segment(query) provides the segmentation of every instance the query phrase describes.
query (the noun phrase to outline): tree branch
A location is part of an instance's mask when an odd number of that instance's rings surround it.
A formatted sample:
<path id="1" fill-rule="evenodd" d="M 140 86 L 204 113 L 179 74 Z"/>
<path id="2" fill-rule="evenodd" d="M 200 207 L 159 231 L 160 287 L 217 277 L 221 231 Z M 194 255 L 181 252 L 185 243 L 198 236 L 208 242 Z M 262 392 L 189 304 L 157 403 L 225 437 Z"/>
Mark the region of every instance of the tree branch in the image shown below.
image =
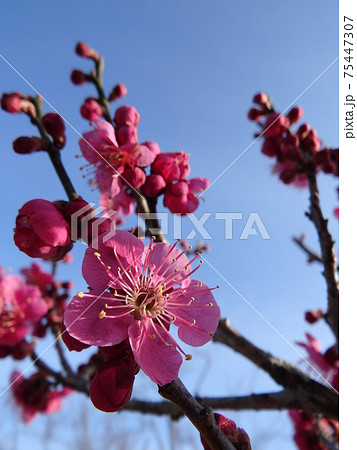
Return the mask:
<path id="1" fill-rule="evenodd" d="M 246 339 L 232 327 L 227 319 L 221 319 L 217 330 L 212 341 L 223 343 L 247 358 L 270 375 L 276 382 L 292 392 L 304 411 L 319 411 L 324 417 L 338 418 L 338 394 L 331 389 L 313 380 L 307 375 L 302 372 L 292 364 L 281 359 L 276 358 L 270 354 L 263 351 Z"/>
<path id="2" fill-rule="evenodd" d="M 196 401 L 188 391 L 179 378 L 168 384 L 159 387 L 158 391 L 161 396 L 174 403 L 181 411 L 193 424 L 202 435 L 212 449 L 229 450 L 234 450 L 234 446 L 232 444 L 227 438 L 216 422 L 211 408 L 205 408 Z"/>
<path id="3" fill-rule="evenodd" d="M 310 168 L 306 173 L 309 182 L 310 198 L 310 212 L 306 214 L 314 224 L 317 230 L 321 251 L 321 257 L 324 268 L 323 275 L 327 283 L 328 303 L 327 321 L 335 335 L 338 342 L 339 339 L 339 288 L 337 274 L 337 270 L 336 255 L 334 249 L 334 243 L 328 229 L 328 220 L 324 218 L 321 209 L 315 170 Z"/>

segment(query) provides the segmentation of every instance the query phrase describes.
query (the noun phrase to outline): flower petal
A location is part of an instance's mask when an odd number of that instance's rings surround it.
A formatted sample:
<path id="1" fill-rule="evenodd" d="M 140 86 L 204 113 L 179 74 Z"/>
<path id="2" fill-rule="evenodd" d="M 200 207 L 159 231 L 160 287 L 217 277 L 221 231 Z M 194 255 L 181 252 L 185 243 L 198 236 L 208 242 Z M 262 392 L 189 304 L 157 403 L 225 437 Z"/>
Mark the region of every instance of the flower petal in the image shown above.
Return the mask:
<path id="1" fill-rule="evenodd" d="M 167 302 L 166 309 L 176 317 L 175 324 L 179 327 L 178 331 L 178 335 L 181 340 L 186 343 L 193 346 L 200 346 L 205 344 L 211 339 L 217 328 L 220 316 L 220 310 L 212 294 L 207 286 L 198 280 L 186 280 L 182 287 L 185 294 L 177 296 L 173 302 Z"/>
<path id="2" fill-rule="evenodd" d="M 129 327 L 129 338 L 134 357 L 137 363 L 151 380 L 161 386 L 170 382 L 177 378 L 180 367 L 182 363 L 182 358 L 175 346 L 168 337 L 167 333 L 158 325 L 155 326 L 151 320 L 136 321 Z"/>
<path id="3" fill-rule="evenodd" d="M 91 294 L 85 294 L 80 296 L 75 296 L 70 303 L 64 313 L 64 324 L 69 334 L 76 339 L 88 345 L 105 346 L 109 346 L 118 344 L 128 337 L 128 328 L 134 320 L 130 314 L 123 315 L 130 310 L 130 308 L 108 309 L 112 312 L 102 316 L 103 312 L 108 307 L 118 306 L 119 302 L 112 294 L 106 293 L 101 296 L 101 292 L 92 291 Z M 113 312 L 117 312 L 116 317 Z"/>

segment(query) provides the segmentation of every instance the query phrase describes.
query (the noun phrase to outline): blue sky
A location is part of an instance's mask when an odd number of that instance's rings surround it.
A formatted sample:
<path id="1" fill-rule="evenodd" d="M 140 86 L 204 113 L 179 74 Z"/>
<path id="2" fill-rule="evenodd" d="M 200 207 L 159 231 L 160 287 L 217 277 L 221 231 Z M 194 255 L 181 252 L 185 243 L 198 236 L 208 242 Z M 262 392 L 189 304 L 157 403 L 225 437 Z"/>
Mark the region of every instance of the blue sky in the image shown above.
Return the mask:
<path id="1" fill-rule="evenodd" d="M 65 2 L 49 4 L 42 1 L 2 3 L 1 8 L 2 22 L 0 52 L 81 134 L 89 129 L 87 122 L 80 117 L 79 108 L 84 98 L 94 94 L 91 87 L 75 87 L 68 81 L 72 68 L 89 69 L 90 63 L 73 54 L 74 44 L 80 40 L 87 42 L 105 56 L 106 68 L 104 79 L 107 93 L 116 82 L 124 82 L 129 92 L 123 103 L 135 106 L 142 117 L 138 130 L 140 141 L 151 140 L 158 142 L 163 151 L 183 151 L 190 153 L 191 175 L 215 179 L 251 144 L 256 128 L 246 119 L 252 96 L 259 91 L 269 92 L 277 110 L 283 111 L 338 57 L 338 4 L 321 1 L 288 3 L 281 0 L 268 2 L 216 1 L 110 1 L 104 5 L 91 1 Z M 211 265 L 290 342 L 302 340 L 306 330 L 320 338 L 325 349 L 332 341 L 329 330 L 322 325 L 308 326 L 302 318 L 306 309 L 326 306 L 325 290 L 320 267 L 306 264 L 306 258 L 294 245 L 291 238 L 306 232 L 308 245 L 317 249 L 315 231 L 304 215 L 308 205 L 307 191 L 283 186 L 271 173 L 271 161 L 261 154 L 258 141 L 208 190 L 197 214 L 198 218 L 205 212 L 242 212 L 243 220 L 233 225 L 233 240 L 224 240 L 222 221 L 207 220 L 207 229 L 214 238 L 209 242 L 212 251 L 205 256 Z M 2 178 L 1 265 L 16 272 L 31 261 L 13 245 L 12 230 L 17 210 L 27 201 L 34 198 L 64 199 L 65 195 L 45 154 L 23 156 L 12 153 L 12 141 L 20 135 L 35 133 L 26 117 L 9 115 L 2 112 L 0 126 Z M 190 374 L 199 372 L 208 363 L 209 371 L 199 395 L 240 395 L 277 388 L 270 380 L 242 359 L 216 344 L 200 349 L 190 367 L 184 366 L 181 376 L 189 388 L 196 389 L 197 381 Z M 301 359 L 222 279 L 207 263 L 200 270 L 200 278 L 208 284 L 221 286 L 217 296 L 223 315 L 228 316 L 235 327 L 259 346 L 277 355 L 295 361 Z M 338 69 L 335 63 L 297 102 L 305 111 L 304 120 L 314 126 L 326 145 L 338 147 Z M 291 430 L 284 414 L 250 413 L 241 412 L 232 416 L 246 429 L 259 449 L 274 449 L 278 443 L 286 449 L 294 448 L 290 441 Z M 90 189 L 78 170 L 83 161 L 74 157 L 79 151 L 77 134 L 67 126 L 67 145 L 63 152 L 63 160 L 78 192 L 88 201 L 98 202 L 98 195 Z M 337 238 L 337 222 L 331 214 L 337 203 L 335 178 L 320 176 L 321 200 L 333 234 Z M 31 94 L 31 89 L 4 61 L 0 60 L 0 91 L 19 91 Z M 271 238 L 264 241 L 259 235 L 239 240 L 245 221 L 252 212 L 258 212 Z M 76 290 L 86 287 L 80 275 L 81 260 L 85 247 L 77 242 L 74 252 L 74 264 L 62 268 L 60 276 L 74 278 Z M 282 437 L 261 439 L 275 421 L 281 424 Z M 5 368 L 0 378 L 0 385 L 5 387 L 11 363 L 1 361 Z M 156 399 L 155 391 L 143 377 L 140 381 Z M 23 436 L 34 436 L 30 429 L 20 428 Z M 5 404 L 8 399 L 4 395 L 0 401 Z M 184 228 L 190 229 L 187 219 Z"/>

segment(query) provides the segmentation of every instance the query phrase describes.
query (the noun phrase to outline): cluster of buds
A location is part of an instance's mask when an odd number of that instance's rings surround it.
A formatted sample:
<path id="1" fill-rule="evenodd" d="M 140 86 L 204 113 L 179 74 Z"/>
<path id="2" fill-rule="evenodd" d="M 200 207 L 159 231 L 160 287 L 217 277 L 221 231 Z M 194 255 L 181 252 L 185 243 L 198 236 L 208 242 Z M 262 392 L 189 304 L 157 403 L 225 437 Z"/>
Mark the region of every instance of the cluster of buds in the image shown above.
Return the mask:
<path id="1" fill-rule="evenodd" d="M 144 193 L 149 197 L 156 197 L 161 194 L 164 194 L 164 205 L 173 213 L 183 215 L 194 212 L 197 208 L 199 203 L 198 193 L 202 193 L 209 186 L 209 180 L 204 178 L 194 178 L 188 181 L 187 178 L 190 172 L 190 167 L 188 161 L 189 155 L 182 152 L 177 153 L 160 153 L 151 166 L 151 173 L 147 178 L 146 182 L 143 188 Z"/>
<path id="2" fill-rule="evenodd" d="M 251 108 L 248 113 L 248 119 L 255 121 L 261 126 L 262 130 L 256 137 L 263 136 L 264 140 L 261 151 L 268 157 L 275 158 L 276 162 L 273 168 L 273 172 L 278 174 L 281 181 L 287 184 L 292 184 L 303 187 L 307 185 L 307 179 L 306 174 L 309 170 L 320 171 L 331 174 L 338 176 L 338 172 L 339 150 L 326 147 L 322 147 L 322 143 L 317 134 L 316 130 L 312 129 L 308 124 L 301 124 L 295 133 L 291 130 L 291 126 L 295 124 L 302 118 L 303 114 L 302 108 L 298 107 L 294 107 L 285 115 L 276 112 L 272 105 L 271 99 L 264 93 L 259 93 L 253 97 L 253 102 L 260 106 Z"/>
<path id="3" fill-rule="evenodd" d="M 14 114 L 22 112 L 28 115 L 32 122 L 37 125 L 42 137 L 30 136 L 21 136 L 13 142 L 13 148 L 16 153 L 21 154 L 28 154 L 40 151 L 51 151 L 52 146 L 56 149 L 62 149 L 65 145 L 66 141 L 64 121 L 60 115 L 56 113 L 48 113 L 42 116 L 41 109 L 36 107 L 41 101 L 40 97 L 33 98 L 29 96 L 25 96 L 20 93 L 3 93 L 1 100 L 1 108 L 7 112 Z"/>
<path id="4" fill-rule="evenodd" d="M 103 106 L 103 102 L 111 102 L 123 97 L 127 94 L 127 88 L 122 83 L 118 83 L 112 89 L 106 100 L 104 97 L 104 93 L 101 91 L 98 92 L 99 97 L 88 97 L 84 102 L 80 109 L 81 116 L 91 122 L 106 116 L 105 106 Z M 76 45 L 75 51 L 79 56 L 93 60 L 95 64 L 95 70 L 93 70 L 89 73 L 86 73 L 78 69 L 73 70 L 70 77 L 73 84 L 78 85 L 83 85 L 87 83 L 93 83 L 98 89 L 101 77 L 101 72 L 103 68 L 103 58 L 99 57 L 98 52 L 87 45 L 86 43 L 81 42 Z"/>

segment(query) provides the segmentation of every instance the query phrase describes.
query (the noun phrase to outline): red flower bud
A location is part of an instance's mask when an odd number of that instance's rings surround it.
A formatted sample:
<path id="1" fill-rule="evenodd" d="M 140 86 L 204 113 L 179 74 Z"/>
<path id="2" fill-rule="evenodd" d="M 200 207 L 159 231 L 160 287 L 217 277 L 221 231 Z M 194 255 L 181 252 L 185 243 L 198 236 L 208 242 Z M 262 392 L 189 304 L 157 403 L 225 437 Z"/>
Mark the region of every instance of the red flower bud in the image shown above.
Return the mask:
<path id="1" fill-rule="evenodd" d="M 268 95 L 264 93 L 260 92 L 253 97 L 253 102 L 259 105 L 267 107 L 270 106 L 270 100 Z"/>
<path id="2" fill-rule="evenodd" d="M 319 310 L 310 310 L 305 313 L 305 319 L 308 323 L 312 324 L 315 323 L 324 316 L 324 315 L 323 311 Z"/>
<path id="3" fill-rule="evenodd" d="M 266 139 L 265 140 L 262 147 L 261 152 L 267 156 L 272 157 L 276 156 L 279 151 L 280 153 L 280 150 L 281 144 L 279 140 L 275 139 L 268 139 L 270 138 Z"/>
<path id="4" fill-rule="evenodd" d="M 260 110 L 256 108 L 251 108 L 248 112 L 248 114 L 247 115 L 249 120 L 254 121 L 259 121 L 262 115 L 264 114 L 263 111 Z"/>
<path id="5" fill-rule="evenodd" d="M 124 84 L 119 83 L 113 88 L 108 98 L 109 101 L 113 101 L 126 95 L 127 93 L 127 89 Z"/>
<path id="6" fill-rule="evenodd" d="M 249 437 L 246 432 L 242 428 L 238 428 L 235 423 L 231 420 L 220 414 L 214 413 L 215 420 L 223 432 L 228 438 L 228 439 L 232 444 L 235 449 L 240 450 L 251 450 L 251 445 Z M 201 435 L 201 442 L 205 450 L 212 450 L 211 448 L 203 438 Z"/>
<path id="7" fill-rule="evenodd" d="M 88 98 L 84 101 L 86 102 L 81 106 L 80 111 L 81 116 L 85 119 L 89 120 L 90 121 L 94 121 L 96 120 L 103 115 L 103 110 L 97 99 L 93 98 Z"/>
<path id="8" fill-rule="evenodd" d="M 288 123 L 287 122 L 286 118 L 282 115 L 278 113 L 271 113 L 273 114 L 269 114 L 266 120 L 265 124 L 263 128 L 264 134 L 267 138 L 276 138 L 282 136 L 285 131 L 286 131 Z"/>
<path id="9" fill-rule="evenodd" d="M 53 142 L 56 147 L 60 149 L 64 147 L 66 141 L 65 132 L 65 126 L 64 122 L 62 118 L 59 114 L 55 113 L 49 113 L 44 115 L 41 120 L 44 127 L 47 133 L 53 138 Z"/>
<path id="10" fill-rule="evenodd" d="M 16 226 L 14 232 L 14 240 L 19 249 L 31 257 L 37 257 L 54 261 L 61 259 L 72 248 L 72 244 L 70 236 L 70 229 L 69 225 L 63 216 L 51 202 L 41 199 L 36 199 L 28 202 L 20 209 L 16 221 Z"/>
<path id="11" fill-rule="evenodd" d="M 83 71 L 79 70 L 73 70 L 70 77 L 73 84 L 78 85 L 82 85 L 90 81 L 91 80 L 90 76 L 84 73 Z"/>
<path id="12" fill-rule="evenodd" d="M 150 197 L 155 197 L 159 195 L 165 187 L 166 183 L 162 176 L 157 174 L 150 174 L 146 179 L 146 181 L 143 187 L 144 194 Z"/>
<path id="13" fill-rule="evenodd" d="M 29 99 L 24 97 L 21 93 L 4 93 L 1 98 L 1 108 L 6 111 L 10 113 L 18 113 L 23 112 L 33 118 L 36 117 L 36 110 L 34 105 Z"/>
<path id="14" fill-rule="evenodd" d="M 301 107 L 293 107 L 289 112 L 286 117 L 291 125 L 298 122 L 301 118 L 303 115 L 303 111 Z"/>
<path id="15" fill-rule="evenodd" d="M 30 137 L 22 136 L 18 138 L 13 142 L 13 148 L 16 153 L 21 154 L 28 154 L 43 150 L 46 151 L 48 148 L 48 143 L 44 140 L 40 138 L 36 137 Z"/>
<path id="16" fill-rule="evenodd" d="M 83 42 L 79 42 L 76 46 L 75 48 L 75 52 L 80 56 L 85 58 L 89 58 L 95 60 L 96 62 L 99 58 L 98 54 L 96 50 L 90 48 L 87 44 Z"/>

